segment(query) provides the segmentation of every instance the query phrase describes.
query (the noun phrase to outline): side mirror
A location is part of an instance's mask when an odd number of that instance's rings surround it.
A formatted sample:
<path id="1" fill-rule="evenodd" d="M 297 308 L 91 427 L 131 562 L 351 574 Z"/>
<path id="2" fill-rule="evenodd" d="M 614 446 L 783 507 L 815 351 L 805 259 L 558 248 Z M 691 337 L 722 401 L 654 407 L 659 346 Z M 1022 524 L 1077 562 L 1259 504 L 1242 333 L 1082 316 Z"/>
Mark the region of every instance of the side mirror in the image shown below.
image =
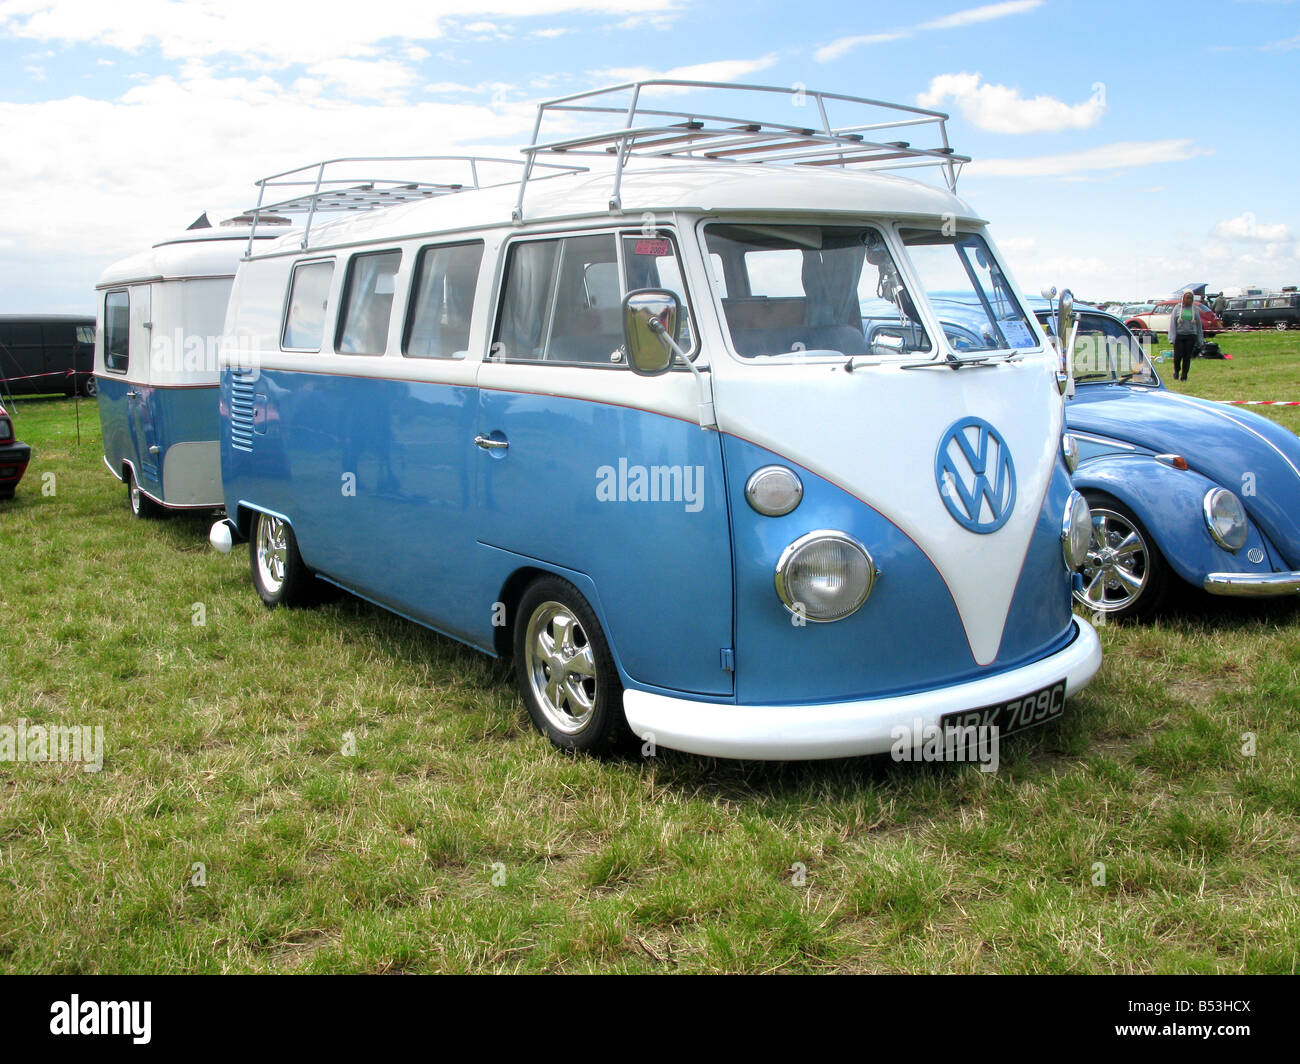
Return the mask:
<path id="1" fill-rule="evenodd" d="M 1074 370 L 1073 331 L 1075 318 L 1073 293 L 1067 288 L 1059 293 L 1057 319 L 1057 334 L 1062 358 L 1061 367 L 1063 372 L 1058 375 L 1058 384 L 1062 394 L 1068 399 L 1075 395 Z"/>
<path id="2" fill-rule="evenodd" d="M 1073 322 L 1074 313 L 1072 292 L 1068 289 L 1061 291 L 1058 304 L 1057 325 L 1056 333 L 1063 345 L 1067 342 Z"/>
<path id="3" fill-rule="evenodd" d="M 672 366 L 677 348 L 673 341 L 680 307 L 676 294 L 665 290 L 643 289 L 629 292 L 623 300 L 624 331 L 629 364 L 635 373 L 644 376 L 658 376 L 668 371 Z"/>

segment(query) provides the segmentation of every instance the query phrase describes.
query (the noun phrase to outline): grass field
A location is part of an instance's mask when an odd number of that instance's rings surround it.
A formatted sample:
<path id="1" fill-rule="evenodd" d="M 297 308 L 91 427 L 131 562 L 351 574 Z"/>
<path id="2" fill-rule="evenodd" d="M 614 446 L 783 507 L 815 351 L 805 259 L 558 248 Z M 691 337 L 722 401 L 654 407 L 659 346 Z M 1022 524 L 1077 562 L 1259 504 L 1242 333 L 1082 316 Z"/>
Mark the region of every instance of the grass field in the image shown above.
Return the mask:
<path id="1" fill-rule="evenodd" d="M 0 967 L 11 972 L 785 971 L 1120 972 L 1295 972 L 1300 962 L 1300 615 L 1294 605 L 1195 608 L 1155 626 L 1102 628 L 1106 663 L 1060 724 L 1006 741 L 998 774 L 954 764 L 922 767 L 882 759 L 782 764 L 721 762 L 664 751 L 652 759 L 604 762 L 561 756 L 533 731 L 502 665 L 348 597 L 314 611 L 266 611 L 249 585 L 246 551 L 221 557 L 206 546 L 207 517 L 133 522 L 121 487 L 102 466 L 95 407 L 82 403 L 81 445 L 76 445 L 72 401 L 19 401 L 15 423 L 36 454 L 15 502 L 0 504 L 0 723 L 104 725 L 106 754 L 99 774 L 74 765 L 0 763 Z M 1184 391 L 1219 398 L 1300 399 L 1300 336 L 1225 336 L 1232 362 L 1196 362 Z M 1300 430 L 1299 407 L 1269 413 Z M 1243 755 L 1243 732 L 1256 736 L 1254 756 Z"/>

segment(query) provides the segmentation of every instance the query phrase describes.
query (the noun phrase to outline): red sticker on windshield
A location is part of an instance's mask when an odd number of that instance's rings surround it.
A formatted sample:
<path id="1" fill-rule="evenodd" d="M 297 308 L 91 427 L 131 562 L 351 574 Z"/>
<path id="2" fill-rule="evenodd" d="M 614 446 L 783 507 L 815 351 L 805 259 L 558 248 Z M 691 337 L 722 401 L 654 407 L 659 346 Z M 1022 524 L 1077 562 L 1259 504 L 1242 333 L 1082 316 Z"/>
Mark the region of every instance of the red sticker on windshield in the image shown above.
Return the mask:
<path id="1" fill-rule="evenodd" d="M 665 239 L 638 239 L 634 247 L 634 254 L 659 257 L 671 254 L 671 243 Z"/>

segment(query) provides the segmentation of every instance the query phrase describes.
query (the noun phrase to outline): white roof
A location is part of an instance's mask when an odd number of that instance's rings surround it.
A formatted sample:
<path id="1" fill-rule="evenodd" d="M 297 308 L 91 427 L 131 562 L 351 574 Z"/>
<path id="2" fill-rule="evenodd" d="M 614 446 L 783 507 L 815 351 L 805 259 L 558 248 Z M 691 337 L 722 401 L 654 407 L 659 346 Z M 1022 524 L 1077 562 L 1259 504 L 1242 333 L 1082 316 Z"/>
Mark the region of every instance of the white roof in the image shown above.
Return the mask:
<path id="1" fill-rule="evenodd" d="M 614 188 L 613 169 L 530 179 L 522 207 L 524 224 L 589 217 L 638 224 L 643 213 L 676 211 L 840 213 L 863 216 L 939 218 L 949 214 L 962 221 L 982 222 L 965 201 L 946 190 L 898 176 L 834 167 L 802 167 L 702 162 L 666 165 L 630 160 L 624 172 L 621 190 L 622 212 L 612 216 L 608 205 Z M 338 217 L 318 216 L 311 226 L 310 249 L 510 225 L 519 185 L 512 183 Z M 301 253 L 301 231 L 262 246 L 260 229 L 258 254 Z"/>
<path id="2" fill-rule="evenodd" d="M 159 242 L 148 250 L 128 257 L 111 265 L 101 275 L 95 287 L 102 288 L 117 285 L 150 281 L 219 277 L 233 277 L 247 247 L 250 230 L 248 225 L 236 226 L 223 226 L 187 231 Z M 265 236 L 268 244 L 284 230 L 263 226 L 256 237 L 260 246 Z"/>

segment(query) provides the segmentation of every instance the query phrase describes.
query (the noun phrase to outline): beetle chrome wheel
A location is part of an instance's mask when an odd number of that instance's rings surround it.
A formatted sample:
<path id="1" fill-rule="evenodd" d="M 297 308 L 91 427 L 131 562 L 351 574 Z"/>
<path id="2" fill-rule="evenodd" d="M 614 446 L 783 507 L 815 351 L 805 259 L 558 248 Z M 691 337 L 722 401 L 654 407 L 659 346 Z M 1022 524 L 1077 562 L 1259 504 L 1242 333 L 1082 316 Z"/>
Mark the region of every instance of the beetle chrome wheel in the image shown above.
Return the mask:
<path id="1" fill-rule="evenodd" d="M 1076 593 L 1076 599 L 1091 609 L 1108 613 L 1132 609 L 1147 589 L 1151 574 L 1150 549 L 1141 531 L 1126 516 L 1105 507 L 1093 507 L 1092 539 L 1085 563 L 1081 569 L 1084 585 L 1083 591 Z"/>
<path id="2" fill-rule="evenodd" d="M 560 731 L 571 734 L 581 731 L 592 718 L 598 691 L 596 662 L 591 644 L 583 627 L 572 611 L 559 602 L 545 601 L 536 608 L 529 620 L 525 638 L 526 674 L 537 703 L 551 724 Z"/>
<path id="3" fill-rule="evenodd" d="M 263 514 L 259 515 L 256 540 L 256 560 L 259 577 L 266 591 L 274 595 L 279 593 L 284 586 L 288 554 L 287 525 L 282 519 Z"/>

